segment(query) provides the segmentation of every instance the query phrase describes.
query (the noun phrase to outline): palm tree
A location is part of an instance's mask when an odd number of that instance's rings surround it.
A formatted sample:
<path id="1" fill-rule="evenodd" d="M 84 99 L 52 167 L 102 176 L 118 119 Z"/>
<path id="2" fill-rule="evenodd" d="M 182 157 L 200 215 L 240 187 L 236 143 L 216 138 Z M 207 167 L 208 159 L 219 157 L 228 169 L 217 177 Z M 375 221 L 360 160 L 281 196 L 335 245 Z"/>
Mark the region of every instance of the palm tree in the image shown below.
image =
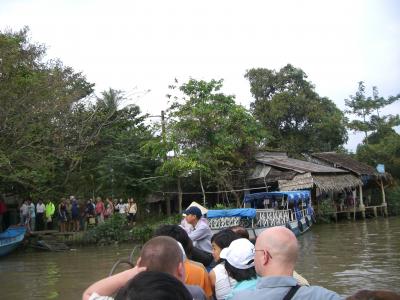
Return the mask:
<path id="1" fill-rule="evenodd" d="M 112 113 L 118 110 L 118 107 L 121 102 L 126 99 L 125 98 L 124 93 L 120 90 L 116 90 L 111 88 L 110 87 L 108 91 L 103 91 L 102 94 L 101 92 L 102 96 L 101 98 L 97 97 L 97 105 L 104 108 L 108 111 L 112 112 Z"/>

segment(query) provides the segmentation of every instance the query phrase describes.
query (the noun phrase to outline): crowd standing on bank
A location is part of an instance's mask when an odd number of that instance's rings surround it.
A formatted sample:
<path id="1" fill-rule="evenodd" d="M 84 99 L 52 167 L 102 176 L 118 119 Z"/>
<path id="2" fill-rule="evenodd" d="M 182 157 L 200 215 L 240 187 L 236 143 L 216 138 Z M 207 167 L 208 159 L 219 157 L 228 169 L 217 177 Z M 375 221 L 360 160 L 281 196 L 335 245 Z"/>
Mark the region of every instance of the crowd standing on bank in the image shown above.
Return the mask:
<path id="1" fill-rule="evenodd" d="M 78 232 L 103 223 L 114 214 L 119 214 L 125 217 L 131 226 L 135 225 L 138 207 L 136 202 L 133 197 L 127 199 L 126 201 L 121 198 L 119 200 L 108 197 L 103 200 L 100 196 L 89 200 L 78 199 L 74 196 L 69 197 L 60 199 L 57 204 L 51 199 L 44 200 L 39 198 L 36 202 L 30 198 L 23 201 L 18 207 L 19 213 L 19 225 L 26 226 L 28 231 L 55 230 L 62 232 Z M 0 232 L 2 231 L 3 217 L 7 209 L 2 198 L 0 201 Z"/>

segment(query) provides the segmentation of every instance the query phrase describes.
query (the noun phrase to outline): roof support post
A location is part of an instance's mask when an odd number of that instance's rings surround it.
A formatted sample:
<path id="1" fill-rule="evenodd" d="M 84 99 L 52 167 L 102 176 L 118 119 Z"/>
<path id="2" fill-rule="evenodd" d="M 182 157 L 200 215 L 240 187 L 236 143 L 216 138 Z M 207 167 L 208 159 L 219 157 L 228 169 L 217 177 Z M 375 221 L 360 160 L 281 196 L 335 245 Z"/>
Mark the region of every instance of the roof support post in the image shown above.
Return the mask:
<path id="1" fill-rule="evenodd" d="M 387 205 L 386 201 L 384 188 L 382 178 L 380 180 L 381 191 L 382 193 L 382 201 L 383 211 L 384 216 L 388 216 Z"/>
<path id="2" fill-rule="evenodd" d="M 365 206 L 363 202 L 363 196 L 362 185 L 359 185 L 359 196 L 360 202 L 359 206 L 362 216 L 362 217 L 364 220 L 366 216 L 365 213 Z"/>

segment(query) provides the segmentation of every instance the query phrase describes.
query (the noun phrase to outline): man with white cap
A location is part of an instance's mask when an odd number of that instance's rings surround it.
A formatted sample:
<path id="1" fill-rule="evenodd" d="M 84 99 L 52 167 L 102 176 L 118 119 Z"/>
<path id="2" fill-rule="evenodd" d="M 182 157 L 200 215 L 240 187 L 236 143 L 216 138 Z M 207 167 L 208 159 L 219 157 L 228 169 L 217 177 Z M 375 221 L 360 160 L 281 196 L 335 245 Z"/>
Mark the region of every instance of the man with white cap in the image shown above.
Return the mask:
<path id="1" fill-rule="evenodd" d="M 298 256 L 299 248 L 296 236 L 288 228 L 278 226 L 264 230 L 258 237 L 255 246 L 254 262 L 257 273 L 260 277 L 257 282 L 255 289 L 249 289 L 237 292 L 232 298 L 234 300 L 249 299 L 254 300 L 269 299 L 267 300 L 296 299 L 318 299 L 337 300 L 342 298 L 337 293 L 318 286 L 299 286 L 293 276 L 294 267 Z"/>

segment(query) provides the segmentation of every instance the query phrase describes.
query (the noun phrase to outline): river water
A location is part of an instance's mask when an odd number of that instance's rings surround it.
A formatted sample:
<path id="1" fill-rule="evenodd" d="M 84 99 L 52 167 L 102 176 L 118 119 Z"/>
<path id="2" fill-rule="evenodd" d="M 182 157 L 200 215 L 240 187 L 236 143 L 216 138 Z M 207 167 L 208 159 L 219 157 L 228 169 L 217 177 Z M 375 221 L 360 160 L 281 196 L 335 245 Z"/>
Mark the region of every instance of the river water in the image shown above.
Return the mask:
<path id="1" fill-rule="evenodd" d="M 301 253 L 296 270 L 306 278 L 314 285 L 320 285 L 337 292 L 343 296 L 349 295 L 360 289 L 389 289 L 400 293 L 400 218 L 378 218 L 364 221 L 317 225 L 309 232 L 300 237 Z M 125 244 L 117 246 L 93 247 L 85 247 L 63 252 L 18 251 L 0 259 L 0 299 L 80 299 L 83 291 L 93 282 L 107 276 L 115 260 L 128 258 L 134 245 Z"/>

